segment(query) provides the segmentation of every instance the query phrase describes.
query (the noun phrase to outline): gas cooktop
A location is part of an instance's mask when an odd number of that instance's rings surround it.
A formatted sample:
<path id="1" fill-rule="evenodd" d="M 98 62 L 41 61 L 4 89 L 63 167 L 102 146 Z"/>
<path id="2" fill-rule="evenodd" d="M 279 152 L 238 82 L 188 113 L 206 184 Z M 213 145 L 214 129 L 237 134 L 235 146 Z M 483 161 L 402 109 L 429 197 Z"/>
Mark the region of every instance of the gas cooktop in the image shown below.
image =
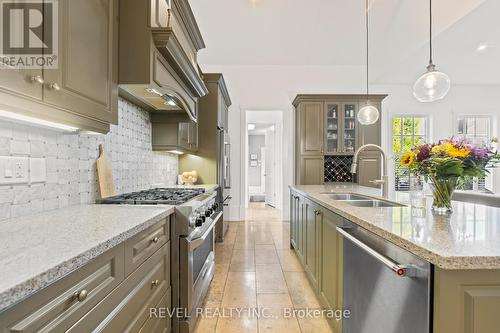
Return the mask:
<path id="1" fill-rule="evenodd" d="M 102 204 L 158 204 L 179 205 L 184 203 L 199 195 L 203 194 L 205 191 L 204 189 L 192 188 L 191 189 L 185 188 L 155 188 L 155 189 L 133 192 L 97 200 L 97 203 Z"/>

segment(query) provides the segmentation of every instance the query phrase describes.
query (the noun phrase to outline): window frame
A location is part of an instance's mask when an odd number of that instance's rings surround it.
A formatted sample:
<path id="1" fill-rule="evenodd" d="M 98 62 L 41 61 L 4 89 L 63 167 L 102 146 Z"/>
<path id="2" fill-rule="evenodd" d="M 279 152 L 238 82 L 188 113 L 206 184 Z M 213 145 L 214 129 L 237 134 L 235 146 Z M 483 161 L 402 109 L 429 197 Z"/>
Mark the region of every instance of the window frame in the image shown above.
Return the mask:
<path id="1" fill-rule="evenodd" d="M 411 188 L 411 183 L 414 178 L 411 174 L 408 174 L 408 188 L 402 187 L 398 184 L 398 180 L 401 176 L 397 173 L 400 168 L 398 165 L 399 159 L 404 152 L 404 138 L 411 137 L 414 145 L 416 137 L 423 137 L 425 142 L 430 142 L 430 116 L 427 114 L 411 114 L 396 114 L 391 116 L 390 121 L 390 146 L 391 152 L 394 158 L 394 168 L 393 172 L 394 176 L 394 187 L 396 191 L 409 191 Z M 415 118 L 420 118 L 425 120 L 425 130 L 423 134 L 415 134 Z M 404 118 L 412 118 L 412 130 L 411 134 L 404 134 Z M 393 125 L 396 118 L 401 119 L 401 128 L 399 134 L 394 134 L 394 127 Z M 401 141 L 401 150 L 398 154 L 394 150 L 394 138 L 399 137 Z"/>
<path id="2" fill-rule="evenodd" d="M 473 142 L 475 138 L 484 136 L 477 136 L 475 132 L 473 136 L 465 134 L 466 130 L 464 127 L 464 133 L 459 135 L 458 131 L 459 127 L 459 122 L 462 118 L 465 124 L 467 119 L 473 118 L 475 122 L 477 118 L 478 119 L 488 119 L 488 132 L 486 136 L 486 140 L 491 139 L 494 128 L 494 122 L 495 120 L 493 115 L 483 114 L 471 114 L 465 113 L 463 114 L 458 114 L 454 117 L 453 126 L 453 131 L 454 135 L 458 138 L 465 138 L 463 139 L 472 138 Z M 489 173 L 486 177 L 479 179 L 479 190 L 492 190 L 494 182 L 494 177 L 493 173 Z M 468 185 L 466 185 L 468 190 L 472 190 L 472 182 Z M 486 145 L 489 142 L 485 142 Z"/>

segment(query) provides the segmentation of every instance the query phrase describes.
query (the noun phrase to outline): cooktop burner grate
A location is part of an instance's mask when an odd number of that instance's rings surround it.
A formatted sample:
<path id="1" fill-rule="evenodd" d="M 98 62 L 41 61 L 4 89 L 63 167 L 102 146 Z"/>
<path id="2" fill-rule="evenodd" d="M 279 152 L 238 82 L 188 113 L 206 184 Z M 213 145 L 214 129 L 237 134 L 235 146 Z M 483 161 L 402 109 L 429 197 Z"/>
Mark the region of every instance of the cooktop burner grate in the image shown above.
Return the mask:
<path id="1" fill-rule="evenodd" d="M 204 189 L 199 189 L 191 188 L 193 189 L 167 188 L 156 188 L 154 189 L 135 192 L 127 193 L 111 197 L 98 200 L 98 203 L 103 204 L 162 204 L 179 205 L 188 201 L 195 197 L 204 193 Z"/>

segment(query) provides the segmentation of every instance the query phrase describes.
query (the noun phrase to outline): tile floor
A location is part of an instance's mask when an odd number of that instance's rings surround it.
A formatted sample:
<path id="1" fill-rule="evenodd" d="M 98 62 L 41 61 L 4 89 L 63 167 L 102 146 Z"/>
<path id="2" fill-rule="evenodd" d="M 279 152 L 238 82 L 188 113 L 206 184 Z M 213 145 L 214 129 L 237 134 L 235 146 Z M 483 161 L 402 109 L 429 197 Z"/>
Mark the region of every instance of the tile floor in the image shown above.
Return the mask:
<path id="1" fill-rule="evenodd" d="M 281 222 L 281 211 L 266 206 L 262 203 L 251 203 L 246 215 L 246 222 L 232 222 L 229 227 L 225 242 L 216 244 L 216 272 L 204 304 L 205 309 L 218 312 L 225 315 L 200 319 L 195 333 L 242 333 L 251 332 L 294 333 L 328 333 L 332 332 L 324 318 L 315 319 L 285 318 L 284 309 L 320 308 L 319 303 L 295 254 L 289 247 L 289 224 Z M 233 308 L 266 308 L 266 318 L 249 315 L 247 310 L 240 315 L 229 316 L 226 310 Z"/>

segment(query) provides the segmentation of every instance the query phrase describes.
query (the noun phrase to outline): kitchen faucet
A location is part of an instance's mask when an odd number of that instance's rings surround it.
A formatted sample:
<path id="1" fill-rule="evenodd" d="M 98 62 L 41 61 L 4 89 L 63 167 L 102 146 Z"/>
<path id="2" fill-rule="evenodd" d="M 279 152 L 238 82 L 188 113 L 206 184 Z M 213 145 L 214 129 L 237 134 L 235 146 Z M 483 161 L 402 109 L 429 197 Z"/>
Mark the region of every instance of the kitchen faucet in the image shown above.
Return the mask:
<path id="1" fill-rule="evenodd" d="M 353 162 L 351 168 L 351 173 L 356 175 L 357 171 L 357 165 L 359 154 L 363 151 L 368 148 L 373 148 L 379 150 L 382 156 L 383 160 L 383 175 L 382 179 L 374 180 L 369 181 L 374 184 L 382 184 L 382 196 L 387 199 L 388 195 L 388 186 L 387 163 L 387 158 L 386 154 L 383 149 L 379 146 L 374 144 L 367 144 L 360 147 L 356 152 L 353 158 Z"/>

